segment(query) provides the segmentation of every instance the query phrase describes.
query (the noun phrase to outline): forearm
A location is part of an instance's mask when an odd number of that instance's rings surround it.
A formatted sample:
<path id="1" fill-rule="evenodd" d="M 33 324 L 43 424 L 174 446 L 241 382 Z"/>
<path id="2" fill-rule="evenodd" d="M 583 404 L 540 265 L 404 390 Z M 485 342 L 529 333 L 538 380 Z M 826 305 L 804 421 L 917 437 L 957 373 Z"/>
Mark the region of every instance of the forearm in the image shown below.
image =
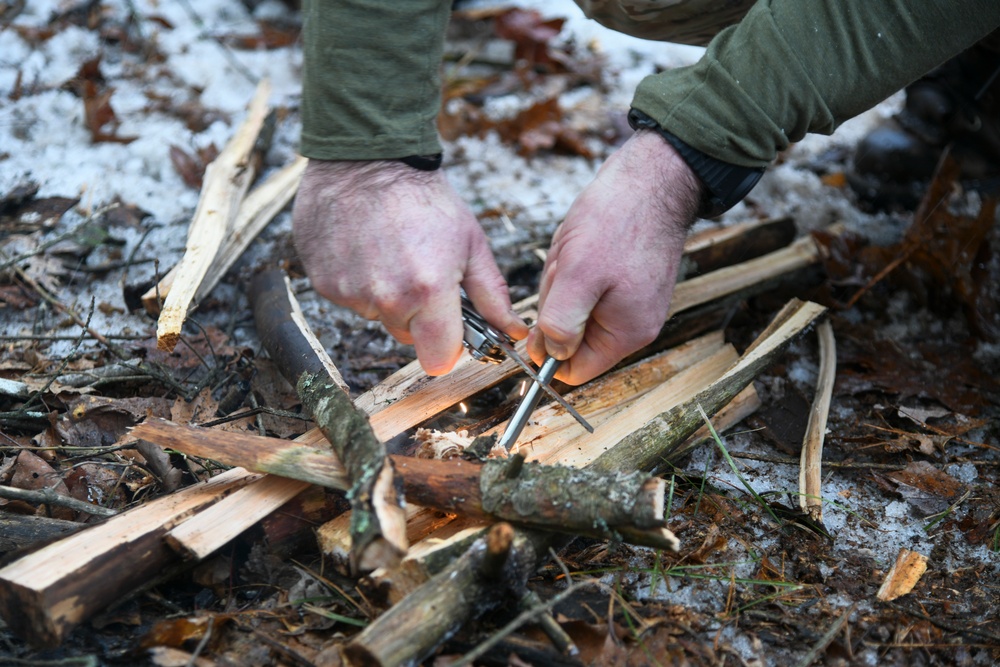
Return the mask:
<path id="1" fill-rule="evenodd" d="M 845 120 L 874 105 L 929 70 L 985 36 L 1000 23 L 1000 4 L 994 0 L 968 0 L 964 2 L 899 0 L 837 0 L 759 0 L 743 22 L 718 34 L 698 64 L 647 77 L 638 88 L 633 104 L 690 145 L 714 157 L 740 166 L 767 166 L 781 150 L 810 132 L 830 134 Z"/>
<path id="2" fill-rule="evenodd" d="M 301 152 L 308 157 L 329 160 L 359 160 L 388 159 L 441 152 L 435 123 L 440 102 L 440 67 L 450 3 L 442 0 L 407 0 L 403 2 L 368 0 L 306 0 L 304 7 L 304 56 Z"/>

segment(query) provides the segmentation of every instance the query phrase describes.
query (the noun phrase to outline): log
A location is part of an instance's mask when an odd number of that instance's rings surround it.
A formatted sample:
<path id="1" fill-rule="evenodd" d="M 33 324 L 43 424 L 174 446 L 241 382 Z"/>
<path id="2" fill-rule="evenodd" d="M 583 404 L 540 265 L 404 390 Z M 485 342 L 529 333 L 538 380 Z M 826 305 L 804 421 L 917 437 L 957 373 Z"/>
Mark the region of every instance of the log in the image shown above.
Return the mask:
<path id="1" fill-rule="evenodd" d="M 523 596 L 528 578 L 534 571 L 547 543 L 545 539 L 532 541 L 533 534 L 497 524 L 450 567 L 431 579 L 419 589 L 421 594 L 409 596 L 383 614 L 348 643 L 341 651 L 347 665 L 412 665 L 427 657 L 443 640 L 452 635 L 467 621 L 493 609 L 510 597 L 517 599 Z"/>
<path id="2" fill-rule="evenodd" d="M 836 343 L 832 327 L 829 321 L 824 321 L 817 328 L 819 343 L 819 367 L 816 392 L 810 411 L 801 454 L 799 485 L 799 501 L 801 509 L 815 521 L 822 524 L 822 483 L 821 472 L 823 447 L 828 417 L 836 375 Z"/>
<path id="3" fill-rule="evenodd" d="M 661 548 L 676 549 L 677 541 L 663 526 L 665 488 L 663 480 L 645 475 L 605 473 L 527 463 L 520 459 L 496 459 L 478 463 L 459 459 L 447 461 L 391 456 L 408 499 L 419 505 L 487 521 L 506 521 L 553 531 L 600 537 L 610 536 L 622 529 L 641 544 Z M 345 469 L 333 452 L 273 438 L 179 425 L 163 420 L 150 420 L 133 428 L 134 436 L 192 455 L 341 490 L 350 488 Z M 173 532 L 185 532 L 184 524 Z"/>
<path id="4" fill-rule="evenodd" d="M 124 596 L 144 586 L 154 585 L 177 558 L 164 542 L 165 533 L 190 515 L 256 478 L 238 470 L 225 472 L 207 481 L 146 503 L 29 554 L 0 569 L 0 614 L 14 632 L 37 646 L 57 645 L 75 625 Z"/>
<path id="5" fill-rule="evenodd" d="M 593 464 L 598 470 L 649 470 L 664 461 L 675 460 L 688 452 L 683 442 L 703 424 L 699 407 L 711 416 L 727 404 L 785 349 L 788 344 L 815 322 L 826 309 L 817 304 L 792 299 L 733 366 L 718 380 L 689 400 L 658 415 L 644 426 L 629 435 L 595 460 Z"/>
<path id="6" fill-rule="evenodd" d="M 473 594 L 489 601 L 502 586 L 475 577 L 473 552 L 481 548 L 481 537 L 466 554 L 412 591 L 351 641 L 342 652 L 346 662 L 352 665 L 381 665 L 414 664 L 476 614 L 489 610 L 439 598 L 439 590 L 452 581 L 462 581 L 462 591 L 448 591 L 454 596 Z M 780 312 L 775 320 L 723 377 L 685 403 L 665 412 L 597 458 L 590 466 L 600 470 L 630 470 L 653 467 L 663 458 L 682 452 L 680 445 L 700 427 L 700 405 L 714 413 L 746 387 L 756 374 L 825 310 L 819 305 L 794 301 Z M 524 546 L 522 559 L 529 574 L 537 568 L 553 540 L 551 535 L 540 531 L 518 529 L 517 538 Z M 434 626 L 424 632 L 419 646 L 404 647 L 399 641 L 415 630 L 407 622 L 407 615 L 424 620 L 428 609 L 434 609 Z M 686 418 L 691 411 L 697 415 L 697 420 Z M 430 632 L 438 633 L 435 638 L 429 637 Z"/>
<path id="7" fill-rule="evenodd" d="M 240 204 L 230 232 L 222 241 L 216 254 L 192 300 L 192 305 L 196 305 L 208 295 L 252 242 L 279 212 L 284 209 L 297 191 L 307 160 L 299 155 L 293 162 L 278 170 L 249 192 Z M 159 315 L 161 302 L 169 293 L 178 274 L 178 266 L 173 267 L 159 282 L 142 295 L 141 300 L 146 311 L 152 315 Z"/>
<path id="8" fill-rule="evenodd" d="M 86 524 L 39 516 L 15 514 L 3 511 L 0 515 L 0 555 L 16 552 L 22 552 L 42 544 L 61 538 L 85 528 Z"/>
<path id="9" fill-rule="evenodd" d="M 247 118 L 217 158 L 206 168 L 202 190 L 197 208 L 189 226 L 185 251 L 158 319 L 157 334 L 157 347 L 166 351 L 172 351 L 180 338 L 181 330 L 190 305 L 232 225 L 240 205 L 255 175 L 255 168 L 251 159 L 257 140 L 269 112 L 268 101 L 271 89 L 268 80 L 264 79 L 259 85 L 248 109 Z"/>
<path id="10" fill-rule="evenodd" d="M 351 482 L 348 494 L 352 509 L 351 536 L 351 571 L 359 573 L 398 563 L 407 551 L 405 512 L 392 462 L 387 456 L 383 442 L 376 436 L 365 413 L 354 405 L 341 376 L 307 325 L 288 282 L 282 271 L 267 271 L 256 276 L 251 285 L 251 297 L 257 329 L 264 345 L 287 379 L 295 385 L 303 404 L 333 448 Z"/>
<path id="11" fill-rule="evenodd" d="M 735 264 L 750 260 L 786 247 L 796 238 L 796 227 L 791 217 L 782 217 L 744 222 L 721 228 L 711 229 L 691 235 L 687 240 L 684 247 L 684 278 L 688 279 Z"/>

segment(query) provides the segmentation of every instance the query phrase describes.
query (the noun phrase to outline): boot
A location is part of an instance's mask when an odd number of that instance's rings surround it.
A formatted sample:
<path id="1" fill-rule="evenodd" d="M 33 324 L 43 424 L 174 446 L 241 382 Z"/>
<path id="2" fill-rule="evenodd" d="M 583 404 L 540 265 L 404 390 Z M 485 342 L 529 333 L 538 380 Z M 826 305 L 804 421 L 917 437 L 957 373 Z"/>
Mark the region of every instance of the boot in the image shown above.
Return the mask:
<path id="1" fill-rule="evenodd" d="M 919 204 L 945 145 L 952 144 L 952 154 L 961 164 L 963 186 L 989 193 L 1000 194 L 1000 32 L 996 32 L 907 87 L 904 108 L 894 117 L 876 128 L 858 143 L 847 179 L 862 205 L 875 210 L 912 209 Z"/>

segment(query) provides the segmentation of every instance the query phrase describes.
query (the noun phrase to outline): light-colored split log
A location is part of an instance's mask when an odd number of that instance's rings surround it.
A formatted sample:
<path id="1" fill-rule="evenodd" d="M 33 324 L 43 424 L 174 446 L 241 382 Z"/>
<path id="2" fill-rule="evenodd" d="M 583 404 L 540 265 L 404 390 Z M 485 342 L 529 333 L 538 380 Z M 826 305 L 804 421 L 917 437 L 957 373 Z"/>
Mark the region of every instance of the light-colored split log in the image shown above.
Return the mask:
<path id="1" fill-rule="evenodd" d="M 819 346 L 819 367 L 816 392 L 811 408 L 801 454 L 799 482 L 799 499 L 801 509 L 817 522 L 822 523 L 822 483 L 821 472 L 823 448 L 827 423 L 836 375 L 836 343 L 831 323 L 827 319 L 817 327 Z"/>
<path id="2" fill-rule="evenodd" d="M 240 204 L 229 234 L 225 236 L 192 301 L 192 305 L 196 305 L 206 297 L 254 240 L 278 213 L 284 209 L 297 191 L 307 160 L 300 156 L 291 163 L 272 174 L 249 192 Z M 147 312 L 154 315 L 159 314 L 161 301 L 170 293 L 180 265 L 176 265 L 156 284 L 141 297 L 143 305 Z"/>
<path id="3" fill-rule="evenodd" d="M 247 117 L 233 138 L 214 161 L 206 169 L 200 199 L 188 230 L 185 252 L 180 262 L 170 291 L 166 298 L 158 320 L 157 345 L 161 350 L 172 351 L 177 343 L 190 305 L 226 236 L 232 228 L 233 221 L 256 172 L 250 159 L 269 110 L 270 84 L 266 78 L 260 83 L 248 109 Z"/>
<path id="4" fill-rule="evenodd" d="M 18 635 L 37 645 L 57 645 L 76 624 L 141 586 L 153 584 L 175 558 L 163 539 L 165 533 L 191 515 L 260 476 L 250 475 L 241 470 L 231 470 L 204 482 L 149 502 L 43 548 L 17 560 L 0 570 L 0 615 Z"/>
<path id="5" fill-rule="evenodd" d="M 167 532 L 165 539 L 172 549 L 187 560 L 200 560 L 206 558 L 217 550 L 220 545 L 227 543 L 245 531 L 248 525 L 253 525 L 273 512 L 275 503 L 281 505 L 291 500 L 310 486 L 307 482 L 271 475 L 263 475 L 255 484 L 242 487 L 231 494 L 232 501 L 228 503 L 216 503 L 185 522 Z"/>

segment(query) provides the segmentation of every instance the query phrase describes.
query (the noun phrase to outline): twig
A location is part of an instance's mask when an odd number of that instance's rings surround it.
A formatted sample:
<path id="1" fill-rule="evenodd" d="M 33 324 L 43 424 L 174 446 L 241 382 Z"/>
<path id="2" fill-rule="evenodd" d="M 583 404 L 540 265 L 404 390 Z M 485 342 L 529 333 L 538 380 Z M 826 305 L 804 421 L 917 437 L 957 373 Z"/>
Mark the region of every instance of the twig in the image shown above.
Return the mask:
<path id="1" fill-rule="evenodd" d="M 59 301 L 23 270 L 17 266 L 12 267 L 20 278 L 39 294 L 42 298 L 56 309 L 70 317 L 76 324 L 82 328 L 96 340 L 106 347 L 113 355 L 119 358 L 125 358 L 123 354 L 103 335 L 90 327 L 73 309 Z"/>
<path id="2" fill-rule="evenodd" d="M 801 453 L 799 480 L 799 503 L 802 510 L 816 522 L 822 524 L 822 477 L 821 473 L 823 446 L 836 374 L 836 342 L 831 324 L 827 319 L 816 328 L 819 342 L 819 369 L 815 396 L 810 411 Z"/>
<path id="3" fill-rule="evenodd" d="M 28 490 L 6 486 L 0 486 L 0 497 L 34 503 L 59 506 L 86 513 L 104 518 L 116 515 L 118 511 L 106 508 L 57 493 L 49 488 L 37 490 Z"/>
<path id="4" fill-rule="evenodd" d="M 845 626 L 856 607 L 856 603 L 854 603 L 837 619 L 820 639 L 806 654 L 797 664 L 797 667 L 808 667 L 812 664 L 837 636 Z"/>
<path id="5" fill-rule="evenodd" d="M 916 617 L 929 622 L 938 627 L 944 630 L 961 634 L 969 634 L 1000 643 L 1000 634 L 977 629 L 960 627 L 946 622 L 919 611 L 904 607 L 897 603 L 889 602 L 888 606 L 893 609 L 902 613 Z"/>
<path id="6" fill-rule="evenodd" d="M 568 634 L 562 628 L 553 616 L 550 610 L 546 609 L 540 615 L 538 622 L 543 631 L 557 649 L 565 655 L 576 656 L 580 654 L 579 648 Z M 536 592 L 529 590 L 519 602 L 519 606 L 526 611 L 531 611 L 540 606 L 545 606 L 543 602 Z"/>
<path id="7" fill-rule="evenodd" d="M 78 225 L 74 228 L 62 234 L 47 241 L 40 243 L 30 252 L 7 259 L 0 263 L 0 272 L 12 267 L 18 263 L 34 256 L 42 254 L 48 249 L 76 235 L 100 216 L 120 206 L 118 202 L 100 208 L 89 215 Z"/>
<path id="8" fill-rule="evenodd" d="M 208 619 L 206 630 L 205 632 L 199 641 L 195 649 L 191 654 L 189 659 L 185 667 L 193 667 L 201 653 L 204 650 L 211 638 L 214 624 L 214 616 L 210 616 Z"/>
<path id="9" fill-rule="evenodd" d="M 587 586 L 596 586 L 607 591 L 607 586 L 595 580 L 583 580 L 573 584 L 546 602 L 525 611 L 520 614 L 488 639 L 462 656 L 456 662 L 451 663 L 452 667 L 464 667 L 468 665 L 472 665 L 474 661 L 480 658 L 501 641 L 510 635 L 523 625 L 546 613 L 550 613 L 553 608 L 578 590 Z"/>

